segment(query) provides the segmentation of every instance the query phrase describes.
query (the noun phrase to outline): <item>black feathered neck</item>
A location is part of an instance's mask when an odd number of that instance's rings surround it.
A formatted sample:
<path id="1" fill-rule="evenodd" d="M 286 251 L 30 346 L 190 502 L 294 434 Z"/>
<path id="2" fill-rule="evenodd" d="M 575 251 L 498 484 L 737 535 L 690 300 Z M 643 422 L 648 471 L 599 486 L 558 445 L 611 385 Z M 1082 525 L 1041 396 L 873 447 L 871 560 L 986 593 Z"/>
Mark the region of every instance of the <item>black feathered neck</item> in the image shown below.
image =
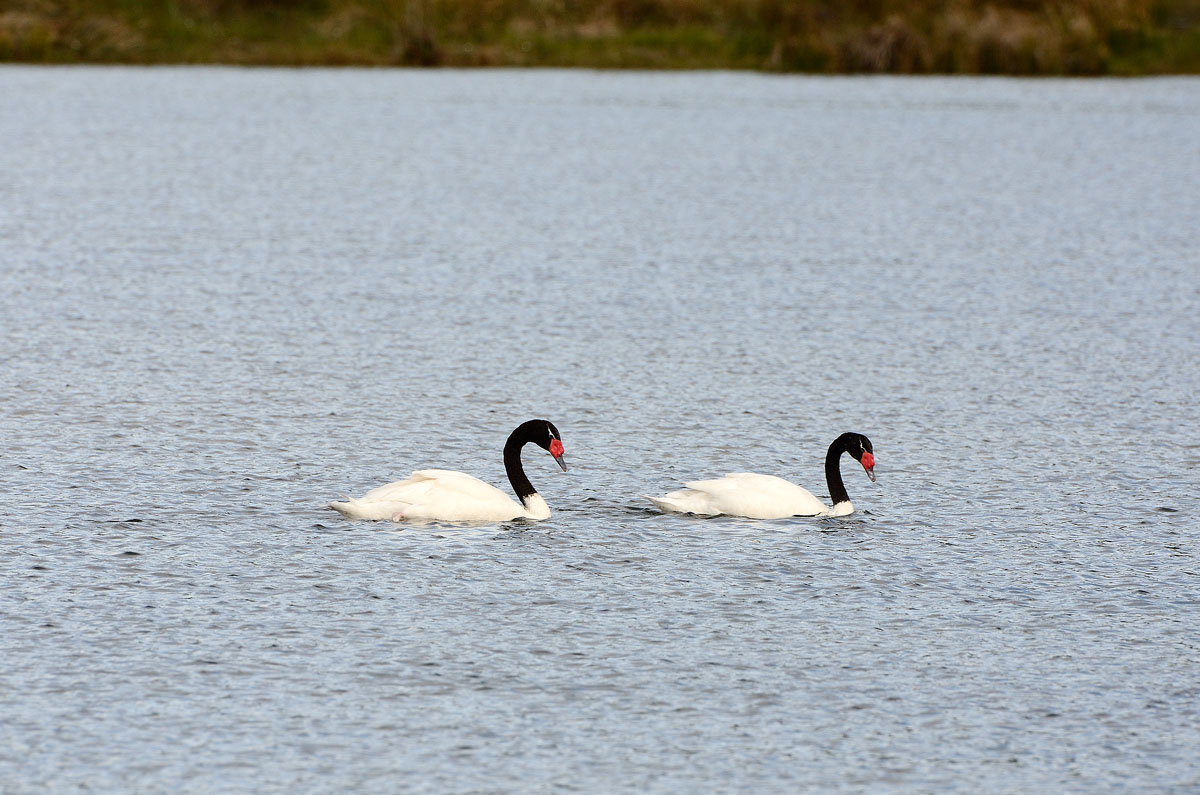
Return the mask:
<path id="1" fill-rule="evenodd" d="M 511 486 L 521 502 L 525 504 L 528 497 L 538 493 L 525 474 L 521 459 L 521 450 L 526 443 L 532 442 L 543 448 L 548 450 L 552 439 L 561 439 L 557 430 L 548 420 L 535 419 L 524 422 L 510 434 L 505 444 L 503 456 L 504 464 Z"/>
<path id="2" fill-rule="evenodd" d="M 872 452 L 872 447 L 869 439 L 861 434 L 850 432 L 846 432 L 835 439 L 829 446 L 825 462 L 825 472 L 831 500 L 835 506 L 840 503 L 850 501 L 840 470 L 840 458 L 843 452 L 849 452 L 855 460 L 861 461 L 863 452 Z"/>

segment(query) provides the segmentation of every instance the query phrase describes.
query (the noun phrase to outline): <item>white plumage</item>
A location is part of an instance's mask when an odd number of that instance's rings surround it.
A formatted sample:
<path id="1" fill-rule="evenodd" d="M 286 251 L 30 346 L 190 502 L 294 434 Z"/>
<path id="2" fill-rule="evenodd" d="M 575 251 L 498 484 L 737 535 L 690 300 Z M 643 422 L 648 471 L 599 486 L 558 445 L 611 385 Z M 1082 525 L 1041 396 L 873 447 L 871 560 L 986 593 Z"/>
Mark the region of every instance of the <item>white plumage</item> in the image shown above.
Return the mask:
<path id="1" fill-rule="evenodd" d="M 511 485 L 521 501 L 516 501 L 496 487 L 465 473 L 441 469 L 416 470 L 409 478 L 375 488 L 360 498 L 349 498 L 329 503 L 329 507 L 352 519 L 403 521 L 490 522 L 524 519 L 543 520 L 551 515 L 545 500 L 538 494 L 525 475 L 521 460 L 521 450 L 525 444 L 531 442 L 547 450 L 563 470 L 567 469 L 563 456 L 564 450 L 558 430 L 548 420 L 530 420 L 517 427 L 509 436 L 504 446 L 504 464 Z"/>
<path id="2" fill-rule="evenodd" d="M 842 434 L 829 445 L 825 461 L 825 473 L 833 505 L 829 507 L 804 488 L 776 476 L 751 473 L 730 473 L 721 478 L 686 482 L 685 488 L 659 497 L 645 497 L 664 512 L 688 513 L 706 516 L 727 515 L 758 519 L 776 519 L 794 516 L 844 516 L 853 513 L 854 509 L 845 488 L 840 471 L 840 456 L 846 452 L 860 463 L 871 480 L 875 481 L 873 448 L 869 439 L 861 434 L 848 432 Z"/>
<path id="3" fill-rule="evenodd" d="M 853 512 L 853 505 L 847 500 L 831 509 L 807 490 L 780 477 L 751 473 L 730 473 L 721 478 L 684 483 L 686 488 L 658 497 L 646 497 L 655 505 L 665 512 L 689 513 L 707 516 L 728 515 L 759 519 L 774 519 L 795 516 L 842 516 Z"/>
<path id="4" fill-rule="evenodd" d="M 520 518 L 541 520 L 550 517 L 550 511 L 544 500 L 534 493 L 527 508 L 496 487 L 465 473 L 439 469 L 427 469 L 413 472 L 409 478 L 378 487 L 358 499 L 346 497 L 345 502 L 331 502 L 328 506 L 353 519 L 402 521 L 411 520 L 434 520 L 451 522 L 504 521 Z"/>

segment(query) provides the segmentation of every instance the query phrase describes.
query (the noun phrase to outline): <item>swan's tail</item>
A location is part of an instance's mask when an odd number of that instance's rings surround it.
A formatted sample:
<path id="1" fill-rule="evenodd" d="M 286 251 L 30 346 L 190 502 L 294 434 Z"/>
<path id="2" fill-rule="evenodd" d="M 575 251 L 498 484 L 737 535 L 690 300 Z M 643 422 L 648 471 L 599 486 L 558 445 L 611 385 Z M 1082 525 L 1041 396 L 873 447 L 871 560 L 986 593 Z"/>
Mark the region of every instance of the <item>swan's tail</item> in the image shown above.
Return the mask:
<path id="1" fill-rule="evenodd" d="M 336 511 L 349 518 L 357 518 L 355 515 L 355 504 L 358 500 L 342 495 L 342 502 L 334 501 L 328 503 L 328 507 Z"/>
<path id="2" fill-rule="evenodd" d="M 649 501 L 662 511 L 671 511 L 671 508 L 664 498 L 653 497 L 648 495 L 642 495 L 644 499 Z"/>
<path id="3" fill-rule="evenodd" d="M 395 514 L 407 505 L 400 503 L 372 503 L 348 497 L 343 497 L 344 501 L 340 502 L 336 501 L 328 503 L 328 507 L 337 511 L 347 518 L 363 520 L 392 520 Z"/>
<path id="4" fill-rule="evenodd" d="M 690 489 L 684 489 L 658 497 L 643 495 L 648 500 L 661 510 L 668 513 L 687 513 L 705 516 L 717 515 L 721 512 L 710 505 L 707 495 Z"/>
<path id="5" fill-rule="evenodd" d="M 680 505 L 673 500 L 671 494 L 658 497 L 647 495 L 642 496 L 664 512 L 671 513 L 684 513 L 689 512 L 687 508 Z"/>

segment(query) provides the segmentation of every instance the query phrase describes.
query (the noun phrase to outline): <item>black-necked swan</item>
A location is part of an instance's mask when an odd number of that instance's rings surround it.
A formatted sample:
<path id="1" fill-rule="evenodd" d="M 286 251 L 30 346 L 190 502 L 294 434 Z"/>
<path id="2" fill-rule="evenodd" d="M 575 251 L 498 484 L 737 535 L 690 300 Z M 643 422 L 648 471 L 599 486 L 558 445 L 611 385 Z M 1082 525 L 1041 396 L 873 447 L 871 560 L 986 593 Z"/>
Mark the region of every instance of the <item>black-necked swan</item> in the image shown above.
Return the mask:
<path id="1" fill-rule="evenodd" d="M 843 483 L 839 465 L 840 456 L 844 451 L 860 462 L 871 481 L 875 481 L 873 448 L 869 439 L 862 434 L 847 432 L 835 439 L 828 449 L 825 464 L 826 477 L 833 508 L 828 507 L 808 491 L 780 477 L 750 473 L 731 473 L 721 478 L 685 483 L 686 488 L 658 497 L 646 497 L 664 512 L 689 513 L 708 516 L 727 515 L 758 519 L 774 519 L 795 516 L 844 516 L 852 513 L 854 509 Z"/>
<path id="2" fill-rule="evenodd" d="M 418 470 L 406 479 L 375 488 L 359 499 L 345 498 L 346 502 L 331 502 L 328 506 L 353 519 L 404 521 L 408 520 L 460 522 L 487 521 L 504 521 L 521 518 L 541 520 L 551 515 L 545 500 L 538 494 L 524 473 L 521 461 L 521 449 L 527 442 L 533 442 L 550 453 L 563 470 L 568 470 L 563 458 L 564 449 L 558 429 L 548 420 L 534 419 L 521 424 L 509 436 L 504 447 L 503 460 L 510 483 L 519 499 L 519 503 L 497 488 L 465 473 L 438 469 Z"/>

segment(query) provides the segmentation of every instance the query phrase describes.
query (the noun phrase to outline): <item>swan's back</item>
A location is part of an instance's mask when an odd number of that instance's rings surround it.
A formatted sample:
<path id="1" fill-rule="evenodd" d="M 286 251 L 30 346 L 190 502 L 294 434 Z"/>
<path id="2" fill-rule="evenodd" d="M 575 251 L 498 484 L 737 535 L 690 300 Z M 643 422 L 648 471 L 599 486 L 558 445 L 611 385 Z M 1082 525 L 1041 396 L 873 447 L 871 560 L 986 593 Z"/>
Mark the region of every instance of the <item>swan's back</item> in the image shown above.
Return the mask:
<path id="1" fill-rule="evenodd" d="M 687 488 L 659 497 L 647 497 L 651 502 L 664 511 L 712 516 L 724 514 L 759 519 L 772 519 L 793 516 L 812 516 L 830 514 L 829 508 L 807 490 L 779 477 L 752 473 L 731 473 L 721 478 L 684 483 Z"/>
<path id="2" fill-rule="evenodd" d="M 349 498 L 344 502 L 332 502 L 328 505 L 349 518 L 376 520 L 402 519 L 456 521 L 503 521 L 528 515 L 525 508 L 499 489 L 466 473 L 439 469 L 413 471 L 409 478 L 375 488 L 359 499 Z"/>
<path id="3" fill-rule="evenodd" d="M 442 493 L 457 495 L 462 498 L 492 500 L 499 498 L 511 501 L 510 497 L 498 488 L 466 473 L 441 469 L 426 469 L 413 472 L 407 479 L 380 486 L 368 492 L 361 501 L 385 501 L 396 500 L 413 501 L 427 495 Z"/>

